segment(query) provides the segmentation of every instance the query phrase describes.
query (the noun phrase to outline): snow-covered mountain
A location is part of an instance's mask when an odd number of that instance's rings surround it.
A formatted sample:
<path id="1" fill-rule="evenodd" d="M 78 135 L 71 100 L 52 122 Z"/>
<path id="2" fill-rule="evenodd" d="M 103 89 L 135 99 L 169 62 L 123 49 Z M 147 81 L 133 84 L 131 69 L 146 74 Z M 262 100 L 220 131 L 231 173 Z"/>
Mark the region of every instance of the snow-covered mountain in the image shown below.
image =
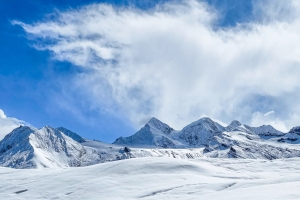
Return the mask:
<path id="1" fill-rule="evenodd" d="M 24 126 L 17 128 L 7 135 L 0 143 L 0 166 L 17 168 L 62 167 L 85 166 L 105 162 L 132 158 L 149 157 L 167 157 L 185 159 L 189 159 L 205 157 L 222 158 L 257 158 L 270 160 L 280 158 L 300 157 L 300 146 L 299 142 L 300 132 L 300 127 L 296 127 L 286 134 L 279 131 L 269 125 L 265 125 L 258 127 L 252 127 L 242 124 L 235 120 L 225 127 L 214 121 L 206 117 L 198 120 L 186 126 L 181 130 L 175 130 L 168 125 L 153 117 L 146 125 L 133 135 L 128 137 L 120 137 L 112 144 L 108 144 L 101 142 L 84 139 L 79 135 L 67 129 L 61 127 L 56 129 L 47 126 L 40 129 Z"/>
<path id="2" fill-rule="evenodd" d="M 174 148 L 179 148 L 192 147 L 204 145 L 208 142 L 216 135 L 220 135 L 225 129 L 224 127 L 208 118 L 203 118 L 197 121 L 192 123 L 185 127 L 180 131 L 176 131 L 171 127 L 155 118 L 152 118 L 145 126 L 132 136 L 126 137 L 121 137 L 116 140 L 114 144 L 144 147 L 151 147 Z"/>
<path id="3" fill-rule="evenodd" d="M 83 166 L 98 163 L 99 157 L 98 153 L 85 148 L 79 143 L 66 135 L 57 129 L 46 126 L 38 130 L 34 128 L 25 126 L 20 126 L 7 135 L 5 137 L 0 143 L 0 165 L 5 167 L 22 168 L 58 167 L 79 166 Z"/>
<path id="4" fill-rule="evenodd" d="M 208 145 L 213 138 L 217 136 L 221 136 L 222 132 L 225 131 L 225 128 L 216 122 L 212 121 L 210 118 L 204 117 L 206 118 L 201 118 L 201 119 L 188 125 L 185 127 L 175 135 L 175 133 L 173 137 L 176 138 L 176 137 L 180 138 L 187 148 L 188 147 L 197 147 L 205 145 Z"/>
<path id="5" fill-rule="evenodd" d="M 279 139 L 278 138 L 278 142 L 285 142 L 295 144 L 299 144 L 300 142 L 300 126 L 292 128 L 289 132 Z"/>
<path id="6" fill-rule="evenodd" d="M 127 137 L 121 137 L 117 139 L 114 143 L 114 144 L 125 145 L 135 146 L 150 147 L 157 146 L 165 148 L 171 147 L 175 147 L 177 145 L 181 145 L 177 141 L 172 139 L 170 135 L 174 130 L 173 128 L 155 118 L 152 118 L 145 126 L 136 133 L 134 135 Z"/>
<path id="7" fill-rule="evenodd" d="M 158 120 L 159 119 L 152 118 L 143 128 L 133 135 L 128 137 L 121 137 L 117 139 L 114 143 L 115 144 L 133 146 L 147 146 L 169 148 L 186 148 L 206 146 L 211 142 L 215 141 L 215 137 L 224 137 L 223 132 L 241 132 L 246 133 L 250 135 L 265 136 L 272 136 L 279 137 L 285 134 L 277 130 L 270 125 L 265 125 L 258 127 L 252 127 L 245 125 L 243 125 L 239 122 L 235 120 L 231 122 L 231 124 L 226 127 L 224 127 L 218 123 L 210 119 L 211 118 L 204 117 L 188 125 L 181 130 L 180 131 L 176 131 L 172 128 L 166 124 Z"/>
<path id="8" fill-rule="evenodd" d="M 300 157 L 300 149 L 298 145 L 289 145 L 288 143 L 282 144 L 286 141 L 295 141 L 295 137 L 300 137 L 300 132 L 294 131 L 299 129 L 294 128 L 287 135 L 277 130 L 270 125 L 265 125 L 258 127 L 251 127 L 247 125 L 244 125 L 234 119 L 226 128 L 209 118 L 205 117 L 188 125 L 179 131 L 168 128 L 167 134 L 161 129 L 153 127 L 153 118 L 142 129 L 132 136 L 126 137 L 122 137 L 116 140 L 114 144 L 122 145 L 131 147 L 158 148 L 168 148 L 168 153 L 174 157 L 188 158 L 201 157 L 205 156 L 210 157 L 235 158 L 255 158 L 270 159 L 294 157 Z M 134 156 L 141 156 L 137 149 L 130 152 Z M 169 126 L 155 118 L 155 122 L 164 125 L 164 127 L 169 127 Z M 187 150 L 183 152 L 178 150 L 183 148 Z M 164 151 L 159 149 L 157 153 Z"/>

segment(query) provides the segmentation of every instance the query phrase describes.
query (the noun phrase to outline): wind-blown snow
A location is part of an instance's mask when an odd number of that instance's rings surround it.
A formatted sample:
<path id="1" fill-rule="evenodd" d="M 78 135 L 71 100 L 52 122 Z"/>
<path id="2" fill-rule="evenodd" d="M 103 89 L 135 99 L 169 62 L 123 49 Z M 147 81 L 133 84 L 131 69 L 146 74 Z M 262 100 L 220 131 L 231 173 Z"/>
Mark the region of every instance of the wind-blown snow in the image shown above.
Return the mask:
<path id="1" fill-rule="evenodd" d="M 164 158 L 139 158 L 101 164 L 86 167 L 76 168 L 54 169 L 26 170 L 19 170 L 7 168 L 0 168 L 0 199 L 108 199 L 112 200 L 117 199 L 184 199 L 192 200 L 205 199 L 228 199 L 232 200 L 249 199 L 276 199 L 280 200 L 285 199 L 300 199 L 299 189 L 300 185 L 300 159 L 298 158 L 271 161 L 246 159 L 206 159 L 188 160 Z"/>

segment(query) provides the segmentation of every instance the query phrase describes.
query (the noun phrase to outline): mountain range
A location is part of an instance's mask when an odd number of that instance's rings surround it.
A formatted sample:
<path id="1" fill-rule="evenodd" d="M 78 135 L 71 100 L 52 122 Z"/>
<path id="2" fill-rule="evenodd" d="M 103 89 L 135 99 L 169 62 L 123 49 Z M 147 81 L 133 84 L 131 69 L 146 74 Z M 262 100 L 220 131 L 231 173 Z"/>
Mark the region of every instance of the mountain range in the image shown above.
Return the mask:
<path id="1" fill-rule="evenodd" d="M 265 125 L 258 127 L 252 127 L 242 124 L 238 121 L 234 120 L 227 126 L 223 126 L 209 118 L 205 117 L 198 120 L 186 126 L 181 130 L 175 130 L 168 125 L 153 117 L 148 123 L 132 136 L 119 138 L 112 144 L 86 139 L 75 133 L 63 127 L 55 128 L 47 126 L 40 129 L 26 126 L 21 126 L 15 129 L 4 137 L 0 142 L 0 166 L 15 168 L 43 168 L 72 167 L 86 166 L 99 163 L 139 157 L 168 157 L 186 159 L 190 159 L 203 157 L 224 158 L 235 158 L 266 159 L 270 160 L 282 158 L 300 157 L 300 127 L 294 127 L 287 133 L 281 132 L 269 125 Z"/>

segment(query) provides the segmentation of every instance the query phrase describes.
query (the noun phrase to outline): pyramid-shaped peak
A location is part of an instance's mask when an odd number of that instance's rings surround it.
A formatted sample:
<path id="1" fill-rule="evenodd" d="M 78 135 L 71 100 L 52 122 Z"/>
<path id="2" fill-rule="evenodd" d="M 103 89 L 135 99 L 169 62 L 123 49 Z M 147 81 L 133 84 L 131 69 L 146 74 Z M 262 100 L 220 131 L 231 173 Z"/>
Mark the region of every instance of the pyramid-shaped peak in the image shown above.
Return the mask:
<path id="1" fill-rule="evenodd" d="M 221 126 L 221 125 L 211 119 L 212 118 L 207 117 L 204 117 L 200 118 L 200 119 L 196 121 L 191 123 L 190 125 L 201 124 L 211 125 L 215 126 L 216 125 Z"/>
<path id="2" fill-rule="evenodd" d="M 147 124 L 159 123 L 163 123 L 164 124 L 163 122 L 158 119 L 154 117 L 152 117 Z"/>
<path id="3" fill-rule="evenodd" d="M 154 117 L 152 117 L 147 124 L 152 123 L 158 122 L 163 123 L 161 121 Z"/>
<path id="4" fill-rule="evenodd" d="M 212 130 L 214 132 L 221 132 L 225 130 L 223 126 L 216 122 L 211 119 L 212 118 L 207 117 L 203 117 L 198 120 L 184 127 L 183 130 L 188 129 L 191 127 L 199 126 L 203 126 L 204 128 L 208 130 Z"/>
<path id="5" fill-rule="evenodd" d="M 148 123 L 145 125 L 148 126 L 152 128 L 157 129 L 163 132 L 168 134 L 172 131 L 174 130 L 174 129 L 170 127 L 170 126 L 166 124 L 154 117 L 152 117 Z"/>
<path id="6" fill-rule="evenodd" d="M 211 118 L 207 117 L 203 117 L 199 119 L 202 121 L 209 121 L 209 122 L 213 121 Z"/>
<path id="7" fill-rule="evenodd" d="M 242 125 L 239 121 L 235 120 L 233 120 L 230 124 L 229 126 L 233 127 L 237 127 L 241 125 Z"/>
<path id="8" fill-rule="evenodd" d="M 210 124 L 214 124 L 215 122 L 211 119 L 208 117 L 203 117 L 198 120 L 194 122 L 193 122 L 187 126 L 198 124 L 208 124 L 206 123 Z"/>
<path id="9" fill-rule="evenodd" d="M 166 125 L 169 126 L 158 119 L 154 117 L 152 117 L 146 125 L 148 125 L 158 127 L 163 124 L 164 125 Z"/>

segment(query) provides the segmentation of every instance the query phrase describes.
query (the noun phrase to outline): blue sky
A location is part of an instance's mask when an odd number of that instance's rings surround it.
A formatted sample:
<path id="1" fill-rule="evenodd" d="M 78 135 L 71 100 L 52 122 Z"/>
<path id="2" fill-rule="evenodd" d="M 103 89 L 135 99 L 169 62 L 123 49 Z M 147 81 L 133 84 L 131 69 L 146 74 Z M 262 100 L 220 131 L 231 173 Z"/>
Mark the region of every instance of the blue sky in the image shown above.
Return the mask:
<path id="1" fill-rule="evenodd" d="M 227 123 L 236 118 L 246 123 L 260 123 L 267 122 L 280 124 L 285 121 L 285 128 L 293 125 L 298 118 L 298 105 L 293 103 L 297 111 L 292 112 L 288 104 L 291 102 L 284 99 L 284 94 L 296 98 L 297 84 L 286 83 L 286 89 L 279 90 L 273 79 L 264 87 L 255 84 L 245 85 L 239 84 L 238 88 L 230 85 L 226 88 L 219 87 L 220 82 L 215 83 L 221 91 L 227 90 L 233 94 L 220 101 L 211 100 L 221 98 L 215 94 L 199 92 L 199 96 L 195 96 L 197 92 L 189 98 L 208 99 L 204 101 L 189 101 L 185 99 L 167 109 L 173 100 L 182 98 L 173 95 L 174 91 L 165 83 L 155 85 L 147 80 L 151 75 L 144 78 L 145 85 L 138 83 L 146 71 L 135 75 L 140 78 L 133 79 L 134 84 L 130 83 L 132 74 L 125 74 L 133 69 L 139 70 L 151 57 L 142 57 L 152 51 L 150 47 L 138 60 L 135 56 L 127 56 L 136 50 L 128 51 L 118 49 L 117 53 L 124 57 L 133 68 L 128 68 L 126 72 L 118 70 L 115 74 L 124 73 L 124 77 L 120 80 L 113 77 L 104 81 L 103 74 L 96 77 L 90 74 L 110 72 L 101 69 L 101 64 L 121 68 L 123 59 L 113 58 L 106 59 L 100 51 L 101 56 L 95 56 L 98 63 L 75 60 L 76 54 L 66 54 L 61 50 L 57 39 L 40 31 L 38 24 L 47 25 L 51 22 L 59 24 L 59 16 L 62 13 L 74 12 L 80 20 L 80 11 L 85 12 L 94 11 L 96 7 L 84 7 L 90 4 L 104 3 L 112 5 L 113 9 L 122 8 L 126 16 L 136 16 L 128 20 L 129 25 L 144 17 L 143 12 L 150 14 L 142 20 L 151 22 L 157 13 L 168 16 L 160 19 L 167 21 L 170 16 L 180 20 L 190 16 L 192 22 L 194 15 L 185 16 L 178 7 L 174 9 L 179 15 L 172 15 L 163 9 L 155 11 L 158 4 L 168 4 L 168 1 L 126 1 L 54 0 L 50 1 L 10 0 L 1 3 L 0 8 L 0 50 L 1 54 L 0 65 L 0 109 L 4 110 L 7 116 L 11 116 L 25 121 L 37 127 L 48 125 L 55 127 L 64 126 L 88 138 L 111 142 L 118 137 L 132 134 L 144 124 L 153 115 L 172 125 L 181 120 L 183 124 L 206 114 Z M 199 20 L 203 20 L 207 30 L 213 29 L 224 30 L 228 37 L 233 37 L 238 41 L 249 28 L 240 25 L 251 25 L 256 26 L 266 24 L 266 29 L 272 27 L 272 21 L 278 21 L 276 13 L 271 10 L 262 19 L 261 7 L 256 6 L 257 1 L 217 0 L 207 0 L 210 9 L 203 8 L 204 3 L 195 8 L 183 5 L 199 14 Z M 263 44 L 259 47 L 252 47 L 257 51 L 252 54 L 247 48 L 244 54 L 236 55 L 231 65 L 239 65 L 243 63 L 252 69 L 272 59 L 258 52 L 259 48 L 264 49 Z M 200 86 L 212 84 L 208 80 L 222 71 L 217 69 L 201 79 Z M 147 39 L 155 35 L 142 35 L 143 26 L 138 25 L 135 30 L 142 34 L 137 36 L 145 45 Z M 114 40 L 104 42 L 114 42 L 119 46 L 127 42 L 131 36 L 126 36 L 123 42 L 122 36 L 115 36 Z M 284 58 L 282 62 L 287 62 L 287 69 L 292 68 L 298 64 L 298 60 L 293 58 L 294 64 Z M 171 65 L 173 61 L 161 59 L 161 61 L 152 65 Z M 108 21 L 119 15 L 110 11 L 104 17 Z M 256 58 L 251 59 L 243 55 L 257 55 L 262 61 L 253 62 Z M 279 113 L 271 119 L 265 119 L 267 112 Z M 195 53 L 192 46 L 185 47 L 185 42 L 179 47 Z M 117 22 L 111 21 L 112 34 L 116 32 Z M 70 41 L 68 33 L 62 33 L 63 42 Z M 216 53 L 210 51 L 203 49 L 203 55 Z M 157 98 L 160 94 L 170 94 L 167 98 Z M 204 108 L 212 105 L 216 110 L 211 111 Z M 232 41 L 233 49 L 241 43 Z M 233 98 L 237 93 L 244 95 L 238 99 Z M 156 23 L 158 31 L 165 25 Z M 182 104 L 183 110 L 172 111 Z M 189 55 L 175 63 L 185 62 Z M 274 4 L 275 10 L 285 10 Z M 264 74 L 270 69 L 262 69 L 260 74 Z M 217 19 L 211 16 L 204 20 L 206 15 L 216 15 Z M 188 26 L 186 30 L 192 34 L 193 30 Z M 212 34 L 223 35 L 222 30 Z M 165 47 L 153 46 L 153 50 Z M 220 54 L 216 54 L 212 59 L 219 58 Z M 262 80 L 258 75 L 256 84 Z M 55 50 L 50 49 L 53 41 Z M 131 28 L 122 27 L 125 32 Z M 217 48 L 212 44 L 206 44 L 210 47 Z M 117 80 L 118 85 L 110 83 Z M 179 38 L 185 37 L 184 31 Z M 230 68 L 229 75 L 235 70 Z M 157 104 L 165 105 L 161 109 Z M 216 109 L 222 106 L 228 109 Z M 173 48 L 166 43 L 166 48 Z M 190 58 L 197 58 L 197 53 Z M 60 14 L 52 15 L 58 10 Z M 55 29 L 46 31 L 54 33 Z M 277 38 L 271 34 L 269 38 Z M 150 45 L 156 44 L 154 39 Z M 97 54 L 97 50 L 93 50 L 93 54 Z M 160 56 L 152 58 L 160 60 Z M 185 67 L 183 63 L 178 68 Z M 148 92 L 153 89 L 158 92 Z M 210 101 L 215 104 L 205 104 Z M 45 50 L 40 50 L 37 46 L 41 47 Z M 279 55 L 275 51 L 272 55 Z M 90 67 L 94 65 L 100 69 Z M 159 87 L 167 89 L 161 91 Z M 207 62 L 202 59 L 200 63 Z M 181 3 L 171 2 L 176 5 Z M 16 21 L 16 26 L 11 22 Z M 96 18 L 91 22 L 97 22 Z M 106 30 L 96 30 L 101 32 Z M 292 29 L 289 33 L 294 33 Z M 26 25 L 30 26 L 27 30 Z M 107 36 L 111 35 L 108 31 Z M 213 65 L 216 63 L 207 63 Z M 204 86 L 201 91 L 205 90 Z M 126 95 L 121 92 L 125 91 Z"/>

